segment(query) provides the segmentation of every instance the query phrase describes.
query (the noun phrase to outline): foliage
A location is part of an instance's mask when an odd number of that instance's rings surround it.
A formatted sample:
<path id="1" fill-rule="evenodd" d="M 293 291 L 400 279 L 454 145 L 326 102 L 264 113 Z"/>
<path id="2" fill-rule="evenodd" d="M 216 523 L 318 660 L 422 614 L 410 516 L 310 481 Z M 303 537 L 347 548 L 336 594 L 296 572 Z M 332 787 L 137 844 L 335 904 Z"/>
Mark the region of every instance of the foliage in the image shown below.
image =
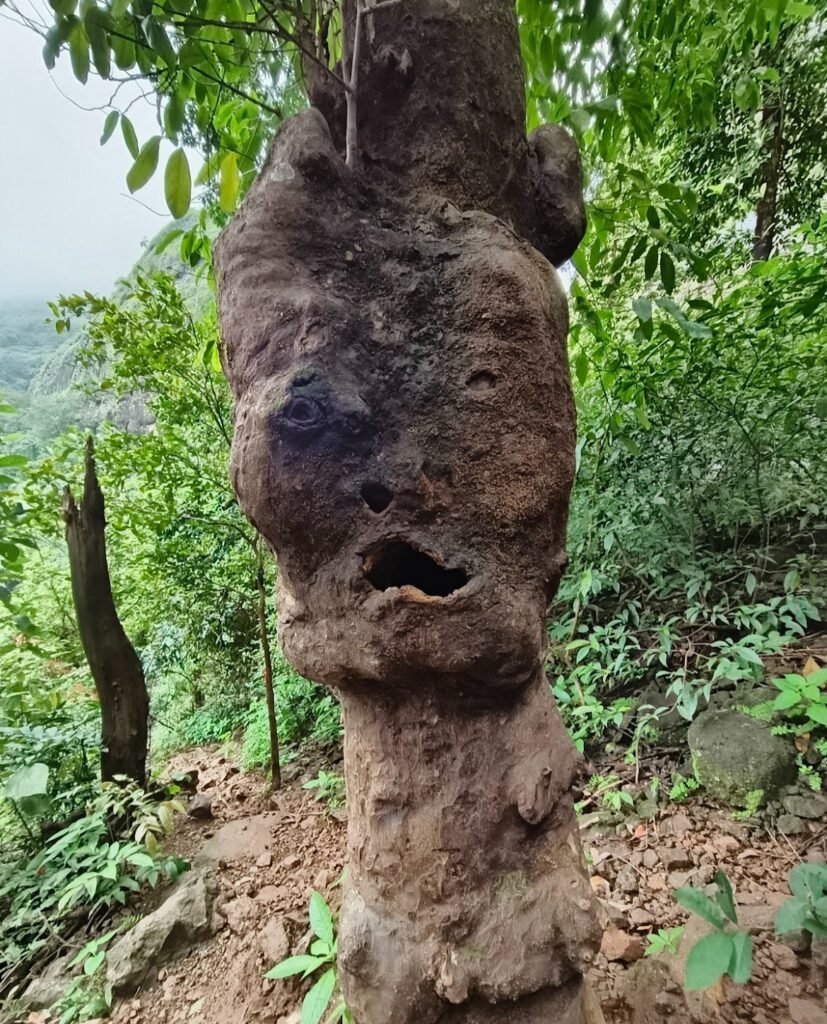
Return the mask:
<path id="1" fill-rule="evenodd" d="M 789 674 L 772 680 L 772 684 L 779 692 L 773 700 L 754 709 L 755 716 L 762 717 L 765 711 L 775 717 L 793 724 L 795 733 L 799 735 L 827 729 L 827 668 L 822 668 L 807 675 Z"/>
<path id="2" fill-rule="evenodd" d="M 754 817 L 764 802 L 765 794 L 764 789 L 758 789 L 750 790 L 746 795 L 743 808 L 732 813 L 732 817 L 736 820 L 741 821 L 747 821 Z"/>
<path id="3" fill-rule="evenodd" d="M 346 801 L 345 780 L 341 775 L 320 770 L 317 777 L 304 783 L 303 788 L 314 793 L 314 798 L 319 802 L 323 802 L 330 811 L 343 807 Z"/>
<path id="4" fill-rule="evenodd" d="M 105 980 L 106 947 L 115 936 L 124 930 L 124 924 L 93 939 L 83 945 L 69 963 L 69 968 L 81 967 L 80 974 L 74 978 L 54 1007 L 59 1024 L 71 1024 L 75 1022 L 108 1016 L 113 998 L 111 988 Z M 127 919 L 127 923 L 134 923 L 133 919 Z"/>
<path id="5" fill-rule="evenodd" d="M 692 776 L 688 777 L 684 776 L 680 773 L 676 773 L 668 794 L 670 800 L 680 803 L 686 801 L 699 789 L 700 785 L 697 780 Z"/>
<path id="6" fill-rule="evenodd" d="M 776 933 L 783 934 L 793 931 L 807 931 L 816 939 L 827 939 L 827 865 L 803 863 L 795 866 L 789 873 L 789 886 L 793 896 L 780 907 L 777 913 L 775 923 Z"/>
<path id="7" fill-rule="evenodd" d="M 648 934 L 644 957 L 657 956 L 666 953 L 673 955 L 677 953 L 684 928 L 680 927 L 661 929 Z"/>
<path id="8" fill-rule="evenodd" d="M 309 954 L 289 957 L 269 970 L 264 977 L 274 980 L 297 976 L 304 980 L 321 971 L 319 977 L 304 996 L 301 1011 L 300 1024 L 317 1024 L 325 1014 L 336 989 L 336 964 L 337 944 L 334 918 L 324 899 L 317 891 L 311 894 L 309 905 L 309 919 L 311 929 L 316 938 L 311 945 Z M 330 1023 L 341 1020 L 347 1024 L 352 1024 L 353 1019 L 344 1002 L 340 1000 L 327 1019 Z"/>
<path id="9" fill-rule="evenodd" d="M 0 873 L 0 906 L 4 916 L 0 930 L 0 985 L 23 966 L 52 948 L 57 936 L 77 926 L 78 919 L 101 920 L 115 907 L 125 905 L 129 897 L 143 886 L 155 887 L 162 878 L 177 878 L 187 866 L 183 861 L 160 853 L 157 839 L 171 828 L 173 812 L 184 809 L 175 800 L 154 801 L 141 790 L 123 779 L 113 783 L 99 784 L 99 791 L 81 816 L 62 827 L 31 855 L 6 859 Z"/>
<path id="10" fill-rule="evenodd" d="M 733 890 L 726 875 L 718 870 L 714 879 L 718 890 L 714 901 L 701 890 L 688 886 L 675 890 L 674 897 L 683 908 L 700 917 L 715 929 L 701 937 L 692 947 L 687 956 L 685 972 L 685 988 L 690 991 L 708 988 L 726 973 L 737 984 L 744 984 L 750 979 L 752 971 L 752 940 L 748 932 L 738 929 Z"/>

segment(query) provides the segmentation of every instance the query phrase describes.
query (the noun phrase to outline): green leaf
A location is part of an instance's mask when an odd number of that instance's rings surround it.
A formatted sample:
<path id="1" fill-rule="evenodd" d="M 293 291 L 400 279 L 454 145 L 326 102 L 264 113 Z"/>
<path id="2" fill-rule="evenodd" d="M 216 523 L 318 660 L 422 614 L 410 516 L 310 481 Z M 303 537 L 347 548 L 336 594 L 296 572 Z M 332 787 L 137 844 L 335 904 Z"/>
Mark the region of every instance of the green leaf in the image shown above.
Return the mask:
<path id="1" fill-rule="evenodd" d="M 730 882 L 726 874 L 722 870 L 717 870 L 714 875 L 714 881 L 718 888 L 717 903 L 730 921 L 737 924 L 737 915 L 735 907 L 733 890 Z"/>
<path id="2" fill-rule="evenodd" d="M 110 74 L 110 47 L 108 34 L 102 19 L 104 14 L 97 7 L 90 7 L 83 22 L 91 49 L 93 61 L 98 72 L 105 80 Z"/>
<path id="3" fill-rule="evenodd" d="M 276 965 L 265 974 L 265 978 L 272 980 L 282 979 L 300 974 L 305 975 L 313 971 L 326 962 L 323 958 L 307 955 L 291 956 Z"/>
<path id="4" fill-rule="evenodd" d="M 715 931 L 704 936 L 693 946 L 688 955 L 685 970 L 685 988 L 690 991 L 707 989 L 726 973 L 734 954 L 733 937 L 721 931 Z"/>
<path id="5" fill-rule="evenodd" d="M 136 132 L 129 118 L 125 115 L 121 115 L 120 120 L 123 138 L 129 152 L 133 159 L 137 159 L 140 150 Z"/>
<path id="6" fill-rule="evenodd" d="M 633 310 L 638 319 L 642 323 L 646 323 L 651 321 L 652 317 L 652 303 L 650 299 L 642 297 L 638 297 L 633 300 L 632 305 Z"/>
<path id="7" fill-rule="evenodd" d="M 705 920 L 716 928 L 720 929 L 724 928 L 724 921 L 719 907 L 703 892 L 690 886 L 685 886 L 674 891 L 673 896 L 680 906 Z"/>
<path id="8" fill-rule="evenodd" d="M 152 49 L 169 68 L 174 68 L 177 62 L 177 56 L 163 25 L 154 18 L 146 17 L 143 23 L 145 33 Z"/>
<path id="9" fill-rule="evenodd" d="M 183 100 L 177 92 L 170 97 L 164 110 L 164 124 L 167 135 L 172 138 L 177 138 L 177 136 L 183 126 L 185 119 L 185 105 Z"/>
<path id="10" fill-rule="evenodd" d="M 100 140 L 100 145 L 104 145 L 111 137 L 117 125 L 120 116 L 119 111 L 115 110 L 109 112 L 105 120 L 102 134 Z"/>
<path id="11" fill-rule="evenodd" d="M 792 869 L 789 875 L 789 885 L 793 895 L 805 900 L 811 899 L 815 900 L 819 899 L 824 895 L 827 888 L 827 868 L 823 865 L 804 863 L 798 865 Z"/>
<path id="12" fill-rule="evenodd" d="M 167 163 L 165 173 L 165 196 L 168 207 L 173 217 L 178 219 L 184 216 L 190 208 L 192 183 L 190 170 L 186 154 L 182 148 L 178 148 L 171 155 Z"/>
<path id="13" fill-rule="evenodd" d="M 335 970 L 331 968 L 320 977 L 304 998 L 301 1011 L 300 1024 L 318 1024 L 324 1014 L 329 1003 L 335 986 Z"/>
<path id="14" fill-rule="evenodd" d="M 160 136 L 154 136 L 144 144 L 127 175 L 126 182 L 130 192 L 134 193 L 144 186 L 150 179 L 157 168 L 160 140 Z"/>
<path id="15" fill-rule="evenodd" d="M 311 894 L 309 905 L 309 919 L 311 927 L 315 935 L 332 946 L 334 941 L 334 936 L 332 916 L 330 910 L 321 894 L 314 890 Z"/>
<path id="16" fill-rule="evenodd" d="M 661 279 L 663 286 L 667 293 L 671 295 L 674 290 L 676 278 L 674 262 L 665 250 L 660 253 L 660 267 Z"/>
<path id="17" fill-rule="evenodd" d="M 809 719 L 819 725 L 827 727 L 827 705 L 821 704 L 812 704 L 808 707 L 807 712 Z"/>
<path id="18" fill-rule="evenodd" d="M 74 75 L 83 84 L 87 83 L 90 65 L 88 37 L 82 23 L 76 23 L 69 36 L 70 58 Z"/>
<path id="19" fill-rule="evenodd" d="M 775 931 L 780 935 L 801 929 L 808 912 L 808 905 L 805 899 L 793 898 L 786 901 L 778 910 L 775 919 Z"/>
<path id="20" fill-rule="evenodd" d="M 49 776 L 49 767 L 43 763 L 37 762 L 19 769 L 6 781 L 3 794 L 6 799 L 17 801 L 43 795 L 47 792 Z"/>
<path id="21" fill-rule="evenodd" d="M 225 155 L 221 162 L 219 177 L 219 204 L 222 211 L 229 214 L 233 212 L 237 204 L 240 185 L 240 178 L 236 154 L 231 152 Z"/>
<path id="22" fill-rule="evenodd" d="M 727 972 L 734 983 L 741 985 L 746 984 L 750 979 L 752 972 L 752 954 L 753 948 L 751 936 L 745 932 L 737 932 L 730 936 L 733 948 L 732 955 L 728 967 Z"/>
<path id="23" fill-rule="evenodd" d="M 653 277 L 658 265 L 658 259 L 659 251 L 658 246 L 654 245 L 650 247 L 645 259 L 644 268 L 645 279 L 649 280 Z"/>
<path id="24" fill-rule="evenodd" d="M 589 374 L 589 359 L 587 353 L 581 349 L 575 360 L 575 371 L 577 379 L 580 384 L 585 384 Z"/>

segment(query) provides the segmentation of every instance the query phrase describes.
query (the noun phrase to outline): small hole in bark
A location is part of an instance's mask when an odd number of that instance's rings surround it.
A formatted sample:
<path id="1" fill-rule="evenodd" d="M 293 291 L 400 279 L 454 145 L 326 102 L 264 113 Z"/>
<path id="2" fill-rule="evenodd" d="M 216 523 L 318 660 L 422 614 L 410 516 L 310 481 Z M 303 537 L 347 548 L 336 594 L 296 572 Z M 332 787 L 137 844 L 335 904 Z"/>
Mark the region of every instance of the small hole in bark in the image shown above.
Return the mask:
<path id="1" fill-rule="evenodd" d="M 461 569 L 447 569 L 441 566 L 429 556 L 403 542 L 390 542 L 366 563 L 366 577 L 376 589 L 384 591 L 393 587 L 413 586 L 428 596 L 446 597 L 463 587 L 468 581 L 468 575 Z"/>
<path id="2" fill-rule="evenodd" d="M 480 371 L 472 375 L 467 381 L 467 385 L 470 390 L 476 392 L 485 392 L 493 390 L 496 385 L 496 379 L 493 373 L 489 371 Z"/>
<path id="3" fill-rule="evenodd" d="M 389 506 L 393 499 L 393 493 L 380 483 L 369 482 L 363 485 L 361 492 L 364 501 L 373 512 L 378 514 L 384 512 Z"/>

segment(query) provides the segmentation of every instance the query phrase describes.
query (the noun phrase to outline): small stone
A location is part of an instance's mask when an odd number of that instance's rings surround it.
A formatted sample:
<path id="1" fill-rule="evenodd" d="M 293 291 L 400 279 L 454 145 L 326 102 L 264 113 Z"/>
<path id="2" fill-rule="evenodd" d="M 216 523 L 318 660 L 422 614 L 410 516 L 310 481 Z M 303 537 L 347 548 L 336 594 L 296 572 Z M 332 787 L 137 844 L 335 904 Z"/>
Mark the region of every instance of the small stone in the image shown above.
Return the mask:
<path id="1" fill-rule="evenodd" d="M 796 971 L 799 965 L 797 956 L 788 945 L 780 943 L 774 943 L 769 945 L 768 952 L 773 961 L 779 968 L 789 971 Z"/>
<path id="2" fill-rule="evenodd" d="M 629 927 L 629 921 L 626 907 L 616 902 L 608 901 L 604 905 L 608 920 L 612 926 L 618 929 L 624 930 Z"/>
<path id="3" fill-rule="evenodd" d="M 667 880 L 665 874 L 660 872 L 651 874 L 647 881 L 647 888 L 653 892 L 661 892 L 667 889 Z"/>
<path id="4" fill-rule="evenodd" d="M 668 872 L 692 868 L 694 863 L 691 855 L 687 850 L 680 848 L 667 848 L 659 851 L 660 860 Z"/>
<path id="5" fill-rule="evenodd" d="M 646 868 L 651 869 L 657 865 L 659 860 L 657 852 L 653 849 L 647 849 L 643 854 L 643 864 Z"/>
<path id="6" fill-rule="evenodd" d="M 267 868 L 271 866 L 272 862 L 272 853 L 269 851 L 265 851 L 256 859 L 256 866 L 260 868 Z"/>
<path id="7" fill-rule="evenodd" d="M 266 885 L 259 890 L 254 897 L 256 902 L 264 904 L 272 904 L 286 900 L 286 891 L 282 886 Z"/>
<path id="8" fill-rule="evenodd" d="M 282 860 L 278 865 L 279 868 L 289 871 L 299 867 L 302 863 L 301 858 L 295 855 L 290 855 Z"/>
<path id="9" fill-rule="evenodd" d="M 671 889 L 679 889 L 685 886 L 689 883 L 691 876 L 691 872 L 680 871 L 670 872 L 668 879 L 668 887 Z"/>
<path id="10" fill-rule="evenodd" d="M 779 816 L 776 823 L 779 831 L 785 835 L 797 835 L 804 831 L 804 824 L 801 818 L 789 813 L 786 813 Z"/>
<path id="11" fill-rule="evenodd" d="M 195 795 L 190 802 L 187 811 L 188 816 L 195 819 L 209 819 L 213 818 L 212 800 L 208 795 L 201 793 Z"/>
<path id="12" fill-rule="evenodd" d="M 609 962 L 617 962 L 632 963 L 642 958 L 644 949 L 642 940 L 638 937 L 616 928 L 608 928 L 603 935 L 600 951 Z"/>
<path id="13" fill-rule="evenodd" d="M 821 794 L 812 793 L 804 795 L 789 796 L 784 798 L 783 805 L 788 814 L 808 820 L 817 820 L 827 817 L 827 797 Z"/>
<path id="14" fill-rule="evenodd" d="M 202 1015 L 205 1003 L 204 998 L 196 1000 L 190 1007 L 189 1016 L 193 1019 Z"/>
<path id="15" fill-rule="evenodd" d="M 712 842 L 714 849 L 720 853 L 726 854 L 733 853 L 739 849 L 740 845 L 739 840 L 735 837 L 731 835 L 721 835 L 713 837 Z"/>
<path id="16" fill-rule="evenodd" d="M 789 999 L 789 1013 L 791 1020 L 797 1024 L 827 1024 L 827 1013 L 815 1003 L 810 1001 L 794 997 Z"/>
<path id="17" fill-rule="evenodd" d="M 643 908 L 636 908 L 631 911 L 630 920 L 632 926 L 638 929 L 644 929 L 652 926 L 655 920 L 654 916 Z"/>
<path id="18" fill-rule="evenodd" d="M 692 830 L 692 824 L 688 816 L 682 813 L 677 813 L 670 818 L 665 820 L 661 829 L 662 834 L 680 835 Z"/>
<path id="19" fill-rule="evenodd" d="M 324 891 L 330 883 L 330 873 L 327 869 L 323 868 L 318 873 L 313 883 L 314 889 L 320 892 Z"/>
<path id="20" fill-rule="evenodd" d="M 222 912 L 225 917 L 230 928 L 235 934 L 243 934 L 247 929 L 247 921 L 256 915 L 257 908 L 253 901 L 245 894 L 230 901 L 222 908 Z"/>
<path id="21" fill-rule="evenodd" d="M 637 874 L 633 868 L 627 866 L 621 869 L 618 873 L 616 883 L 618 889 L 623 893 L 629 895 L 636 894 L 639 890 L 639 882 Z"/>
<path id="22" fill-rule="evenodd" d="M 290 942 L 282 920 L 278 918 L 273 918 L 259 932 L 257 941 L 266 962 L 272 966 L 284 960 L 290 954 Z"/>

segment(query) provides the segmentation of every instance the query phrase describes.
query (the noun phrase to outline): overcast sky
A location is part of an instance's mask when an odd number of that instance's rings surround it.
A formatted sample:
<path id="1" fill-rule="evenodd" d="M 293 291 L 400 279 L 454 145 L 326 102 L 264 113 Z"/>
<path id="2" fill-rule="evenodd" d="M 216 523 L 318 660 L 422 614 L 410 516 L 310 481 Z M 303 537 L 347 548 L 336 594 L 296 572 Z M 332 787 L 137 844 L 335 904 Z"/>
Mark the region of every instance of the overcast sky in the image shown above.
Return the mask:
<path id="1" fill-rule="evenodd" d="M 53 73 L 48 73 L 41 56 L 42 40 L 35 34 L 0 17 L 0 301 L 18 297 L 48 299 L 58 294 L 86 289 L 106 293 L 141 254 L 141 242 L 155 234 L 168 218 L 149 211 L 128 195 L 124 178 L 132 162 L 118 129 L 104 148 L 98 145 L 106 112 L 81 110 L 59 92 L 57 86 L 85 108 L 100 105 L 109 98 L 113 86 L 91 75 L 85 87 L 73 79 L 67 53 L 61 56 Z M 129 111 L 141 143 L 156 132 L 154 108 L 143 100 Z M 156 211 L 165 212 L 160 171 L 136 197 Z"/>

